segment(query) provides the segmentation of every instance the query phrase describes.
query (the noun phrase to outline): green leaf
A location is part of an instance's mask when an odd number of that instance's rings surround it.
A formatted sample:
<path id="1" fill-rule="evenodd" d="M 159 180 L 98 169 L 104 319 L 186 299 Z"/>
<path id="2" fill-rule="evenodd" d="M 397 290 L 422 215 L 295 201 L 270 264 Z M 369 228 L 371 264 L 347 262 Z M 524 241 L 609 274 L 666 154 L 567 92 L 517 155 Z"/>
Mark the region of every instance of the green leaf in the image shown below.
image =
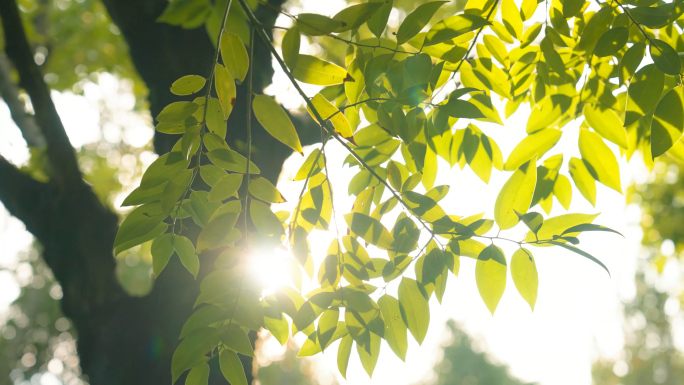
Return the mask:
<path id="1" fill-rule="evenodd" d="M 661 155 L 668 151 L 672 146 L 680 140 L 684 126 L 684 87 L 680 85 L 672 89 L 661 99 L 656 108 L 651 126 L 651 153 L 653 158 Z"/>
<path id="2" fill-rule="evenodd" d="M 432 17 L 441 6 L 448 2 L 444 1 L 435 1 L 422 4 L 419 6 L 404 19 L 398 30 L 396 36 L 398 46 L 399 45 L 403 44 L 418 34 L 428 23 Z"/>
<path id="3" fill-rule="evenodd" d="M 367 242 L 374 245 L 379 248 L 384 249 L 390 249 L 394 241 L 393 237 L 380 221 L 365 214 L 358 212 L 353 212 L 348 214 L 344 215 L 345 221 L 351 230 L 362 238 Z"/>
<path id="4" fill-rule="evenodd" d="M 574 252 L 586 258 L 587 258 L 596 263 L 600 266 L 611 276 L 610 272 L 606 266 L 599 260 L 588 253 L 580 249 L 570 245 L 556 241 L 550 241 L 550 243 L 564 248 Z"/>
<path id="5" fill-rule="evenodd" d="M 527 29 L 524 34 L 521 40 L 521 43 L 520 48 L 523 48 L 529 45 L 534 41 L 541 31 L 543 24 L 539 23 L 536 23 Z"/>
<path id="6" fill-rule="evenodd" d="M 649 28 L 658 27 L 667 22 L 670 16 L 670 13 L 665 6 L 658 7 L 641 6 L 629 9 L 629 13 L 636 22 Z"/>
<path id="7" fill-rule="evenodd" d="M 594 51 L 594 56 L 603 57 L 614 55 L 626 45 L 629 35 L 629 29 L 626 27 L 616 27 L 605 32 L 599 39 L 596 44 Z"/>
<path id="8" fill-rule="evenodd" d="M 530 206 L 536 184 L 536 164 L 537 156 L 535 155 L 525 164 L 515 171 L 502 188 L 496 200 L 494 212 L 495 220 L 500 229 L 503 230 L 511 228 L 519 222 L 519 219 L 515 212 L 527 212 Z"/>
<path id="9" fill-rule="evenodd" d="M 441 43 L 453 39 L 466 33 L 492 24 L 481 17 L 470 14 L 459 14 L 447 18 L 434 25 L 426 35 L 423 45 L 425 46 L 429 46 Z"/>
<path id="10" fill-rule="evenodd" d="M 639 120 L 656 106 L 660 98 L 664 85 L 664 73 L 657 68 L 654 64 L 647 64 L 636 72 L 628 88 L 628 95 L 624 122 L 624 126 L 627 127 Z"/>
<path id="11" fill-rule="evenodd" d="M 300 30 L 295 26 L 288 30 L 283 38 L 281 47 L 283 55 L 283 59 L 291 71 L 297 66 L 299 55 L 301 41 Z"/>
<path id="12" fill-rule="evenodd" d="M 398 294 L 399 300 L 408 329 L 419 344 L 422 344 L 427 332 L 430 316 L 428 300 L 428 296 L 424 288 L 417 281 L 407 277 L 403 277 L 399 285 Z"/>
<path id="13" fill-rule="evenodd" d="M 170 213 L 172 209 L 180 199 L 181 199 L 188 189 L 193 175 L 193 170 L 188 169 L 182 171 L 169 180 L 164 189 L 161 196 L 161 208 L 164 213 Z"/>
<path id="14" fill-rule="evenodd" d="M 199 122 L 192 116 L 191 116 L 181 121 L 167 122 L 159 122 L 155 127 L 156 131 L 168 134 L 183 134 L 187 130 L 193 128 L 199 127 Z"/>
<path id="15" fill-rule="evenodd" d="M 175 102 L 168 105 L 162 109 L 162 110 L 156 118 L 157 122 L 175 122 L 182 121 L 189 117 L 199 108 L 198 104 L 191 102 L 183 101 L 185 102 Z"/>
<path id="16" fill-rule="evenodd" d="M 155 239 L 151 247 L 151 253 L 153 260 L 152 265 L 155 278 L 157 278 L 167 264 L 174 251 L 173 240 L 173 234 L 163 234 Z"/>
<path id="17" fill-rule="evenodd" d="M 250 200 L 250 215 L 255 226 L 258 232 L 264 235 L 271 236 L 279 236 L 285 233 L 284 232 L 283 226 L 278 218 L 265 203 L 255 200 Z"/>
<path id="18" fill-rule="evenodd" d="M 348 366 L 350 356 L 354 340 L 348 333 L 341 341 L 338 350 L 337 362 L 338 368 L 342 377 L 346 379 L 346 374 Z"/>
<path id="19" fill-rule="evenodd" d="M 261 176 L 250 181 L 249 186 L 249 191 L 252 196 L 260 200 L 271 203 L 280 203 L 287 202 L 283 196 L 271 182 Z"/>
<path id="20" fill-rule="evenodd" d="M 390 347 L 397 356 L 404 362 L 408 346 L 407 335 L 407 327 L 403 320 L 400 302 L 395 298 L 387 294 L 379 298 L 377 303 L 380 308 L 385 327 L 384 337 Z"/>
<path id="21" fill-rule="evenodd" d="M 637 42 L 630 47 L 620 61 L 618 72 L 619 72 L 619 84 L 621 85 L 625 83 L 625 81 L 630 80 L 639 66 L 645 55 L 646 46 L 644 42 Z"/>
<path id="22" fill-rule="evenodd" d="M 583 159 L 586 162 L 591 166 L 590 174 L 593 170 L 595 179 L 607 186 L 621 193 L 620 171 L 616 157 L 598 134 L 581 128 L 579 138 L 579 149 Z"/>
<path id="23" fill-rule="evenodd" d="M 250 341 L 247 335 L 238 325 L 233 323 L 224 332 L 222 341 L 225 346 L 230 349 L 236 352 L 246 356 L 255 357 L 254 352 Z"/>
<path id="24" fill-rule="evenodd" d="M 530 306 L 533 311 L 536 302 L 539 282 L 535 261 L 530 251 L 521 247 L 520 249 L 516 250 L 511 259 L 511 276 L 518 291 L 522 297 Z"/>
<path id="25" fill-rule="evenodd" d="M 219 362 L 221 370 L 226 380 L 232 385 L 246 385 L 248 384 L 243 366 L 238 356 L 234 351 L 227 349 L 222 349 L 219 354 Z"/>
<path id="26" fill-rule="evenodd" d="M 243 83 L 249 68 L 249 55 L 243 43 L 237 35 L 224 31 L 221 38 L 220 49 L 224 64 L 232 76 L 234 78 Z"/>
<path id="27" fill-rule="evenodd" d="M 210 219 L 200 234 L 197 241 L 197 252 L 202 253 L 220 248 L 231 243 L 232 235 L 230 231 L 234 226 L 238 218 L 239 210 L 235 212 L 219 213 L 220 208 Z"/>
<path id="28" fill-rule="evenodd" d="M 529 212 L 525 214 L 521 214 L 516 211 L 516 213 L 523 222 L 532 232 L 536 234 L 539 230 L 543 224 L 544 219 L 543 219 L 542 215 L 536 212 Z"/>
<path id="29" fill-rule="evenodd" d="M 535 155 L 540 158 L 556 145 L 562 134 L 561 130 L 549 128 L 537 131 L 529 135 L 517 144 L 509 156 L 504 166 L 504 171 L 511 171 L 516 170 Z"/>
<path id="30" fill-rule="evenodd" d="M 506 278 L 507 266 L 505 257 L 503 251 L 498 247 L 492 244 L 481 251 L 477 259 L 475 274 L 477 286 L 481 297 L 489 310 L 493 315 L 504 292 L 506 284 Z"/>
<path id="31" fill-rule="evenodd" d="M 347 7 L 336 14 L 333 18 L 333 20 L 344 23 L 342 27 L 337 29 L 335 32 L 341 32 L 358 29 L 361 25 L 368 21 L 383 4 L 375 3 L 362 3 Z"/>
<path id="32" fill-rule="evenodd" d="M 296 67 L 292 72 L 293 77 L 298 80 L 305 83 L 324 86 L 339 84 L 349 81 L 355 80 L 349 75 L 345 69 L 337 65 L 309 55 L 300 55 Z"/>
<path id="33" fill-rule="evenodd" d="M 253 110 L 257 119 L 267 132 L 286 145 L 299 153 L 303 155 L 301 144 L 295 128 L 287 114 L 279 104 L 275 102 L 272 98 L 265 95 L 257 95 L 253 101 Z"/>
<path id="34" fill-rule="evenodd" d="M 216 135 L 221 138 L 225 138 L 226 135 L 227 125 L 225 120 L 226 116 L 224 112 L 224 108 L 222 107 L 221 103 L 218 99 L 211 97 L 207 106 L 206 117 L 206 125 L 210 132 Z M 232 110 L 232 106 L 230 106 L 229 114 Z M 234 82 L 231 78 L 229 82 Z"/>
<path id="35" fill-rule="evenodd" d="M 582 160 L 574 157 L 569 160 L 569 172 L 576 186 L 582 195 L 594 206 L 596 201 L 596 191 L 595 180 Z"/>
<path id="36" fill-rule="evenodd" d="M 627 132 L 623 126 L 623 122 L 615 111 L 609 108 L 603 108 L 599 105 L 585 104 L 583 111 L 587 123 L 597 132 L 606 139 L 616 144 L 625 149 L 628 149 L 628 143 Z"/>
<path id="37" fill-rule="evenodd" d="M 514 37 L 519 40 L 523 40 L 523 21 L 520 13 L 514 1 L 512 0 L 503 0 L 501 3 L 501 10 L 502 20 L 507 31 Z M 531 28 L 535 28 L 534 26 Z"/>
<path id="38" fill-rule="evenodd" d="M 114 254 L 116 255 L 132 247 L 153 239 L 163 234 L 169 226 L 161 221 L 167 216 L 162 213 L 159 202 L 151 202 L 143 205 L 133 210 L 124 220 L 118 230 L 114 243 Z"/>
<path id="39" fill-rule="evenodd" d="M 619 235 L 624 236 L 620 233 L 612 229 L 603 226 L 590 223 L 585 223 L 583 224 L 575 225 L 563 231 L 562 235 L 581 232 L 588 231 L 612 232 Z"/>
<path id="40" fill-rule="evenodd" d="M 680 74 L 681 70 L 681 60 L 676 50 L 667 43 L 661 40 L 653 39 L 649 47 L 649 52 L 656 66 L 665 74 L 676 76 Z"/>
<path id="41" fill-rule="evenodd" d="M 324 311 L 320 318 L 318 323 L 317 330 L 318 341 L 323 351 L 327 346 L 331 340 L 337 328 L 339 319 L 339 308 L 331 308 Z"/>
<path id="42" fill-rule="evenodd" d="M 562 9 L 563 15 L 566 19 L 570 18 L 577 15 L 584 6 L 587 0 L 564 0 Z"/>
<path id="43" fill-rule="evenodd" d="M 534 242 L 538 236 L 538 240 L 548 240 L 553 239 L 554 235 L 559 236 L 563 234 L 568 229 L 581 224 L 591 223 L 599 214 L 566 214 L 555 217 L 546 219 L 540 229 L 537 233 L 537 237 L 530 231 L 525 238 L 525 242 Z"/>
<path id="44" fill-rule="evenodd" d="M 309 155 L 303 164 L 298 171 L 293 181 L 299 181 L 304 180 L 311 176 L 317 175 L 319 172 L 323 170 L 325 164 L 324 157 L 320 149 L 314 149 Z"/>
<path id="45" fill-rule="evenodd" d="M 224 175 L 217 181 L 216 181 L 208 195 L 208 202 L 216 202 L 223 201 L 233 196 L 237 196 L 236 194 L 242 183 L 243 178 L 243 174 L 227 174 L 221 170 Z"/>
<path id="46" fill-rule="evenodd" d="M 440 105 L 439 109 L 446 112 L 449 116 L 457 118 L 475 119 L 484 118 L 485 116 L 476 106 L 468 101 L 459 100 L 450 98 L 448 102 L 444 105 Z"/>
<path id="47" fill-rule="evenodd" d="M 215 85 L 217 96 L 218 96 L 223 113 L 223 120 L 227 120 L 231 113 L 236 99 L 237 92 L 234 78 L 225 67 L 221 65 L 217 65 L 215 69 Z M 225 138 L 225 130 L 221 136 L 219 132 L 220 138 Z M 207 107 L 211 107 L 211 104 Z"/>
<path id="48" fill-rule="evenodd" d="M 207 154 L 209 159 L 213 164 L 226 170 L 241 173 L 246 173 L 247 169 L 247 161 L 245 157 L 234 151 L 222 148 L 212 150 Z M 259 174 L 260 172 L 259 168 L 252 162 L 250 162 L 250 174 Z"/>
<path id="49" fill-rule="evenodd" d="M 357 351 L 359 355 L 362 365 L 367 374 L 372 377 L 373 372 L 377 363 L 379 357 L 381 345 L 381 338 L 374 333 L 370 333 L 370 340 L 369 347 L 370 353 L 364 349 L 357 343 Z"/>
<path id="50" fill-rule="evenodd" d="M 297 26 L 301 31 L 303 33 L 310 36 L 320 36 L 329 34 L 338 30 L 344 27 L 344 23 L 319 14 L 306 13 L 297 14 Z"/>
<path id="51" fill-rule="evenodd" d="M 374 14 L 367 22 L 367 25 L 369 29 L 376 37 L 380 38 L 383 32 L 387 25 L 388 20 L 393 6 L 393 0 L 371 0 L 371 2 L 385 2 Z"/>
<path id="52" fill-rule="evenodd" d="M 180 259 L 184 267 L 196 278 L 198 273 L 200 264 L 199 259 L 195 252 L 195 249 L 192 243 L 187 237 L 177 235 L 173 235 L 173 244 L 174 248 Z"/>
<path id="53" fill-rule="evenodd" d="M 351 126 L 344 114 L 342 114 L 338 108 L 327 100 L 320 92 L 311 99 L 311 101 L 315 109 L 323 120 L 328 120 L 332 123 L 334 130 L 344 138 L 355 144 Z M 308 106 L 307 109 L 315 120 L 315 116 Z"/>
<path id="54" fill-rule="evenodd" d="M 176 95 L 190 95 L 197 92 L 203 88 L 206 82 L 206 79 L 200 76 L 196 75 L 186 75 L 175 81 L 172 85 L 170 89 L 171 92 Z"/>
<path id="55" fill-rule="evenodd" d="M 198 365 L 191 369 L 186 378 L 185 385 L 208 385 L 208 380 L 210 371 L 209 364 L 203 363 Z"/>
<path id="56" fill-rule="evenodd" d="M 397 164 L 393 161 L 388 162 L 387 172 L 388 180 L 390 184 L 395 190 L 400 191 L 403 183 L 401 172 Z"/>
<path id="57" fill-rule="evenodd" d="M 178 346 L 174 352 L 171 365 L 172 377 L 172 383 L 175 383 L 182 373 L 206 361 L 205 354 L 211 351 L 218 344 L 220 333 L 219 329 L 209 328 L 202 328 L 188 335 Z"/>

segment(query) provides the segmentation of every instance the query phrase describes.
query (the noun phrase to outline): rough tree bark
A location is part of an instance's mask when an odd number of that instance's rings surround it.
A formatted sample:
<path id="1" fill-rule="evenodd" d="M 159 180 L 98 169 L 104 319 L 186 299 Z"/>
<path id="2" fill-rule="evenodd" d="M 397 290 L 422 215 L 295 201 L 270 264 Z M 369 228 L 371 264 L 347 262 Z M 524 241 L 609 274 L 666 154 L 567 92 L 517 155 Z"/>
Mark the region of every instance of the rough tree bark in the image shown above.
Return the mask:
<path id="1" fill-rule="evenodd" d="M 183 323 L 189 314 L 199 291 L 198 283 L 211 267 L 210 261 L 204 259 L 198 281 L 193 280 L 177 260 L 170 262 L 149 295 L 139 298 L 126 295 L 116 280 L 112 245 L 118 226 L 118 217 L 101 205 L 89 186 L 82 179 L 74 153 L 55 109 L 22 27 L 20 15 L 15 0 L 1 0 L 0 13 L 6 44 L 6 53 L 20 74 L 20 85 L 29 95 L 35 110 L 35 122 L 45 140 L 51 170 L 51 180 L 47 183 L 36 182 L 0 156 L 0 199 L 11 214 L 22 220 L 44 249 L 44 257 L 63 289 L 62 307 L 65 315 L 71 318 L 77 333 L 82 370 L 91 384 L 154 384 L 170 382 L 170 362 Z M 168 91 L 170 84 L 183 75 L 208 73 L 214 49 L 204 29 L 188 30 L 154 22 L 167 4 L 167 0 L 102 0 L 128 44 L 133 63 L 148 87 L 151 114 L 155 117 L 164 106 L 179 99 Z M 256 128 L 253 135 L 254 159 L 268 179 L 275 182 L 286 159 L 292 151 L 268 135 L 264 130 Z M 245 88 L 238 86 L 238 99 L 229 123 L 227 138 L 230 145 L 245 140 Z M 255 90 L 260 91 L 269 83 L 273 73 L 270 54 L 258 40 L 255 46 Z M 295 118 L 302 144 L 310 144 L 320 140 L 320 131 L 309 117 Z M 160 154 L 168 152 L 179 137 L 157 133 L 154 140 L 155 150 Z M 271 8 L 260 7 L 257 14 L 266 25 L 272 24 L 277 16 Z M 219 384 L 220 371 L 213 367 L 211 381 Z M 284 0 L 270 0 L 276 6 Z"/>

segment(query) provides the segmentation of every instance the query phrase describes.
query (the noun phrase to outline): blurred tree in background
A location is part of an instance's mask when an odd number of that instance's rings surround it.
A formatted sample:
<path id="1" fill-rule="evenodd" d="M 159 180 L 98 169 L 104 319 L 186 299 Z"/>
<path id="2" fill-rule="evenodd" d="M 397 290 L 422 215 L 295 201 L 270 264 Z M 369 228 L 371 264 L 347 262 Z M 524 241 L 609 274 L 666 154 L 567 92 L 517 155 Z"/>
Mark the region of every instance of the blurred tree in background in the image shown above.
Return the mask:
<path id="1" fill-rule="evenodd" d="M 629 385 L 656 384 L 675 385 L 684 383 L 684 353 L 675 345 L 676 332 L 673 328 L 673 323 L 682 323 L 681 311 L 684 294 L 681 287 L 682 271 L 680 260 L 684 246 L 684 173 L 681 163 L 659 161 L 655 163 L 653 172 L 648 179 L 631 187 L 627 196 L 628 202 L 639 206 L 642 212 L 643 246 L 635 277 L 635 298 L 624 306 L 624 323 L 625 345 L 618 360 L 599 359 L 595 364 L 592 371 L 594 385 Z M 668 283 L 663 274 L 667 267 L 676 278 Z"/>

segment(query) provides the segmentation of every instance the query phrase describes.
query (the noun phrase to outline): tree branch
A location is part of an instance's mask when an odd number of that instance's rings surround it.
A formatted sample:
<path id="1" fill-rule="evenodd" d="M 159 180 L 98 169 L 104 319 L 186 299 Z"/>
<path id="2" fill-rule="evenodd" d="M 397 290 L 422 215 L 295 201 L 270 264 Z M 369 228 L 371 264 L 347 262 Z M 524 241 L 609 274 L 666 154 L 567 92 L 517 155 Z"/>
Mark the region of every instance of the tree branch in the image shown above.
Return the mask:
<path id="1" fill-rule="evenodd" d="M 30 147 L 42 148 L 46 145 L 45 140 L 33 116 L 26 113 L 24 104 L 19 97 L 19 90 L 16 84 L 12 81 L 11 76 L 12 67 L 9 60 L 4 52 L 0 52 L 0 94 L 9 108 L 12 118 L 19 128 L 25 140 Z"/>
<path id="2" fill-rule="evenodd" d="M 50 189 L 48 184 L 42 183 L 37 181 L 30 176 L 22 172 L 0 155 L 0 200 L 11 214 L 21 220 L 29 231 L 37 238 L 44 240 L 48 231 L 48 220 L 46 213 L 51 212 L 51 208 Z"/>
<path id="3" fill-rule="evenodd" d="M 52 169 L 52 177 L 61 189 L 65 190 L 79 188 L 83 184 L 75 153 L 51 98 L 49 89 L 43 79 L 43 75 L 35 62 L 22 24 L 22 20 L 15 0 L 1 0 L 0 5 L 0 15 L 6 44 L 5 51 L 19 72 L 20 78 L 20 86 L 26 90 L 31 99 L 35 112 L 35 120 L 47 142 L 47 153 Z"/>

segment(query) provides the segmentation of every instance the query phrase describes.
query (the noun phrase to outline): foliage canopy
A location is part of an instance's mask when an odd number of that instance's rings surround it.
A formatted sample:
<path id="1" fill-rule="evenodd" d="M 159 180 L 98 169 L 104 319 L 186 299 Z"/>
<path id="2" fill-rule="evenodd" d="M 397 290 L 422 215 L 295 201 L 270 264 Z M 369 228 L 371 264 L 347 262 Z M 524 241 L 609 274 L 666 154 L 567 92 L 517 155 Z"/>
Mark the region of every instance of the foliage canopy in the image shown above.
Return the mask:
<path id="1" fill-rule="evenodd" d="M 553 247 L 569 250 L 607 269 L 599 260 L 577 247 L 581 232 L 615 232 L 592 222 L 598 214 L 570 213 L 550 218 L 530 209 L 538 205 L 548 215 L 555 199 L 567 210 L 572 199 L 572 183 L 593 206 L 596 200 L 596 182 L 622 193 L 618 158 L 611 146 L 628 159 L 639 150 L 647 164 L 666 154 L 684 160 L 684 99 L 679 52 L 684 50 L 681 33 L 684 3 L 653 0 L 591 3 L 583 0 L 522 0 L 469 0 L 462 10 L 439 21 L 432 18 L 446 1 L 425 2 L 409 12 L 395 31 L 386 28 L 393 0 L 370 1 L 349 6 L 332 17 L 315 14 L 286 15 L 293 23 L 281 39 L 279 53 L 252 11 L 267 4 L 249 0 L 219 1 L 213 6 L 206 0 L 174 0 L 158 21 L 190 28 L 204 25 L 217 46 L 212 69 L 208 74 L 189 74 L 169 86 L 176 95 L 199 95 L 193 100 L 170 103 L 156 118 L 158 132 L 182 134 L 174 149 L 153 163 L 123 205 L 136 207 L 123 222 L 115 242 L 116 253 L 151 240 L 155 275 L 159 275 L 175 253 L 193 276 L 198 276 L 203 255 L 218 255 L 213 270 L 203 277 L 195 312 L 187 321 L 172 363 L 173 382 L 188 370 L 187 384 L 201 384 L 207 377 L 207 361 L 217 356 L 224 376 L 233 384 L 247 383 L 237 354 L 254 355 L 246 333 L 266 327 L 281 344 L 300 331 L 308 337 L 298 356 L 317 355 L 339 339 L 338 366 L 344 376 L 354 344 L 368 375 L 373 373 L 383 338 L 398 357 L 405 359 L 409 332 L 420 345 L 430 322 L 429 298 L 442 300 L 449 274 L 459 275 L 460 257 L 476 258 L 476 280 L 481 297 L 493 315 L 504 291 L 509 266 L 517 290 L 533 310 L 537 298 L 538 278 L 532 247 Z M 320 124 L 324 144 L 309 155 L 294 179 L 305 182 L 294 212 L 272 211 L 269 204 L 283 202 L 283 196 L 251 160 L 251 133 L 257 121 L 268 133 L 298 153 L 303 151 L 295 126 L 280 105 L 269 96 L 251 94 L 254 38 L 264 42 L 303 99 L 311 116 Z M 486 183 L 494 169 L 511 174 L 493 203 L 494 219 L 448 213 L 438 204 L 449 193 L 449 185 L 435 186 L 439 158 L 462 169 L 467 165 Z M 344 163 L 359 170 L 347 189 L 356 199 L 351 211 L 341 213 L 348 227 L 346 235 L 337 234 L 320 265 L 315 266 L 308 239 L 313 230 L 326 230 L 337 215 L 324 147 L 332 138 L 350 152 Z M 247 260 L 255 247 L 287 247 L 295 273 L 316 277 L 320 287 L 304 295 L 288 285 L 264 296 L 259 286 L 244 279 Z M 504 99 L 507 118 L 525 102 L 532 106 L 524 137 L 505 161 L 495 139 L 476 126 L 478 121 L 504 125 L 492 98 Z M 230 148 L 224 138 L 231 133 L 225 122 L 233 112 L 237 82 L 248 84 L 246 152 Z M 333 62 L 300 53 L 301 38 L 324 41 L 332 39 L 348 46 L 343 62 Z M 563 128 L 574 119 L 582 119 L 577 147 L 581 158 L 572 157 L 564 170 L 563 153 L 547 155 L 563 136 Z M 530 230 L 520 242 L 500 235 L 522 222 Z M 494 242 L 513 242 L 521 246 L 509 259 Z M 326 86 L 314 96 L 305 95 L 298 82 Z M 187 239 L 183 229 L 195 225 L 203 229 L 196 240 Z M 398 283 L 398 297 L 387 294 L 387 286 Z M 392 211 L 400 212 L 392 224 L 387 218 Z M 196 187 L 201 181 L 211 188 L 207 192 Z M 413 267 L 415 279 L 404 274 Z"/>

